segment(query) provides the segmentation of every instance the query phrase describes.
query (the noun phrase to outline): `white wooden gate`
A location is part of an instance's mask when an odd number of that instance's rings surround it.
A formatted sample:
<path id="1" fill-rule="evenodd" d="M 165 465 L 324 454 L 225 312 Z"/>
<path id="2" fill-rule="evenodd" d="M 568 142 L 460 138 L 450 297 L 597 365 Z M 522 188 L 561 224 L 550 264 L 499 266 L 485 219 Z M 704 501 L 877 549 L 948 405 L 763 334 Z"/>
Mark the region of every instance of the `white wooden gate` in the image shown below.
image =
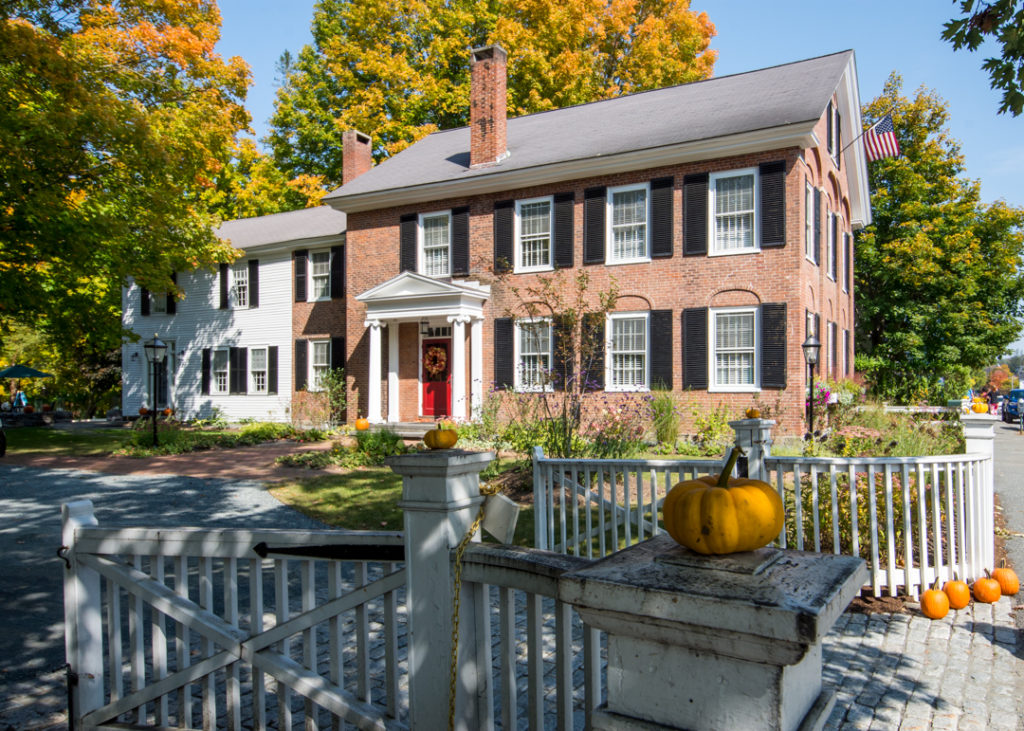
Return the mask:
<path id="1" fill-rule="evenodd" d="M 265 729 L 270 718 L 275 729 L 341 727 L 346 722 L 361 728 L 406 728 L 407 700 L 402 697 L 398 649 L 405 631 L 404 607 L 398 607 L 405 574 L 401 534 L 380 532 L 200 530 L 100 529 L 89 501 L 80 501 L 63 507 L 63 539 L 69 564 L 64 578 L 67 656 L 79 681 L 68 717 L 85 728 L 155 727 Z"/>

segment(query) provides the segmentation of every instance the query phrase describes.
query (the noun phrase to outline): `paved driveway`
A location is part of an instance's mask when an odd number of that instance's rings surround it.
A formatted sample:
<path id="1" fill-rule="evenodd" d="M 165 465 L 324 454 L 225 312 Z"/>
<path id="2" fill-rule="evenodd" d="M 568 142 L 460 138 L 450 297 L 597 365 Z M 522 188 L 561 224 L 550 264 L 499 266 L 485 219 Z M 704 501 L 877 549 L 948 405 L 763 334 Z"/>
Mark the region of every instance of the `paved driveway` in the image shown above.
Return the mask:
<path id="1" fill-rule="evenodd" d="M 1024 435 L 1019 434 L 1016 426 L 996 421 L 995 434 L 994 486 L 999 499 L 1010 535 L 1005 538 L 1006 551 L 1010 562 L 1019 574 L 1024 574 Z M 1018 626 L 1024 628 L 1024 612 L 1017 612 Z"/>
<path id="2" fill-rule="evenodd" d="M 0 465 L 0 600 L 3 620 L 0 632 L 0 729 L 28 729 L 62 725 L 66 701 L 63 672 L 53 672 L 64 664 L 62 562 L 55 555 L 60 542 L 60 504 L 85 497 L 93 501 L 100 524 L 157 527 L 237 527 L 297 529 L 325 527 L 277 502 L 258 482 L 192 478 L 169 475 L 109 475 L 92 472 Z"/>

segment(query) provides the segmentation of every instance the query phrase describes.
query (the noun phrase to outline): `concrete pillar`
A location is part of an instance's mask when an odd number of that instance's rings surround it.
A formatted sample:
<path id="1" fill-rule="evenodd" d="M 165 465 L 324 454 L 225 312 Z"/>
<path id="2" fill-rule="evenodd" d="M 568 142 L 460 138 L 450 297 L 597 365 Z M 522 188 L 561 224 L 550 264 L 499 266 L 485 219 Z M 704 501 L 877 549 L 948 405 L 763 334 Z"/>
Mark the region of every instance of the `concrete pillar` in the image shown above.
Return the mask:
<path id="1" fill-rule="evenodd" d="M 399 322 L 391 322 L 388 326 L 388 344 L 389 348 L 388 373 L 388 421 L 392 423 L 400 422 L 399 392 Z"/>
<path id="2" fill-rule="evenodd" d="M 835 703 L 834 691 L 822 685 L 822 640 L 867 579 L 867 570 L 862 559 L 847 556 L 820 555 L 769 548 L 726 556 L 701 556 L 678 545 L 665 533 L 559 578 L 559 600 L 574 604 L 585 624 L 607 631 L 607 701 L 593 713 L 593 729 L 774 729 L 821 728 Z"/>
<path id="3" fill-rule="evenodd" d="M 403 509 L 407 580 L 410 729 L 447 729 L 449 687 L 449 660 L 451 652 L 451 618 L 454 604 L 452 554 L 473 522 L 484 499 L 479 493 L 479 473 L 494 457 L 493 453 L 476 453 L 453 449 L 398 456 L 386 462 L 403 480 L 402 500 L 398 505 Z M 459 669 L 456 698 L 455 729 L 482 729 L 492 697 L 489 656 L 483 663 L 476 649 L 484 644 L 487 627 L 486 597 L 465 587 L 460 600 Z"/>
<path id="4" fill-rule="evenodd" d="M 372 423 L 382 423 L 381 385 L 382 340 L 381 333 L 382 323 L 378 320 L 367 320 L 364 324 L 369 330 L 369 361 L 368 394 L 368 407 L 367 418 Z"/>
<path id="5" fill-rule="evenodd" d="M 759 419 L 746 419 L 729 422 L 735 433 L 735 444 L 743 450 L 745 456 L 746 474 L 749 478 L 770 482 L 770 475 L 765 463 L 765 459 L 771 456 L 770 450 L 772 442 L 771 430 L 776 424 L 775 420 Z"/>
<path id="6" fill-rule="evenodd" d="M 470 324 L 471 370 L 471 418 L 478 418 L 483 404 L 483 363 L 482 318 L 473 318 Z"/>
<path id="7" fill-rule="evenodd" d="M 452 326 L 452 359 L 451 368 L 452 390 L 452 415 L 456 421 L 463 421 L 467 420 L 466 399 L 466 383 L 467 377 L 466 358 L 465 325 L 470 319 L 466 316 L 449 316 L 448 321 Z"/>

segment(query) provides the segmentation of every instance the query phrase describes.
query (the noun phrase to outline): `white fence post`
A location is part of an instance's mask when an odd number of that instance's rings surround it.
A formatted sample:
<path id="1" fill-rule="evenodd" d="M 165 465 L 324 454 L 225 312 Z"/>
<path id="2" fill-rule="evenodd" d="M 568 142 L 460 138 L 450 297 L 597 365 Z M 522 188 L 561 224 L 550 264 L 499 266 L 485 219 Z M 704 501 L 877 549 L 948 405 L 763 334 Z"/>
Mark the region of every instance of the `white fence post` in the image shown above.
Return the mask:
<path id="1" fill-rule="evenodd" d="M 77 674 L 77 685 L 72 686 L 71 708 L 69 708 L 69 726 L 74 727 L 81 717 L 103 705 L 103 656 L 101 581 L 97 572 L 78 563 L 75 551 L 75 530 L 80 527 L 98 525 L 91 500 L 83 500 L 62 504 L 62 542 L 69 565 L 64 569 L 64 597 L 66 658 L 72 673 Z"/>
<path id="2" fill-rule="evenodd" d="M 989 458 L 977 473 L 982 483 L 974 487 L 980 499 L 978 508 L 982 513 L 968 522 L 974 530 L 982 530 L 982 535 L 975 537 L 982 550 L 980 569 L 994 567 L 994 426 L 997 420 L 993 415 L 969 413 L 961 416 L 965 439 L 965 453 L 983 455 Z M 983 571 L 978 571 L 979 577 Z"/>
<path id="3" fill-rule="evenodd" d="M 475 453 L 458 450 L 440 450 L 396 457 L 387 460 L 391 469 L 403 478 L 402 508 L 404 513 L 408 619 L 408 656 L 410 727 L 418 729 L 443 729 L 448 727 L 449 669 L 454 601 L 453 592 L 453 552 L 473 523 L 483 499 L 479 490 L 479 473 L 493 458 L 493 453 Z M 455 710 L 455 729 L 483 729 L 490 712 L 490 662 L 480 665 L 477 646 L 490 640 L 481 624 L 483 611 L 477 612 L 478 593 L 466 586 L 461 593 L 459 620 L 459 656 Z"/>
<path id="4" fill-rule="evenodd" d="M 772 444 L 771 429 L 777 422 L 773 420 L 756 418 L 728 422 L 735 432 L 735 444 L 740 447 L 746 455 L 747 476 L 752 479 L 756 479 L 767 482 L 771 481 L 769 470 L 765 462 L 771 455 L 770 449 Z"/>

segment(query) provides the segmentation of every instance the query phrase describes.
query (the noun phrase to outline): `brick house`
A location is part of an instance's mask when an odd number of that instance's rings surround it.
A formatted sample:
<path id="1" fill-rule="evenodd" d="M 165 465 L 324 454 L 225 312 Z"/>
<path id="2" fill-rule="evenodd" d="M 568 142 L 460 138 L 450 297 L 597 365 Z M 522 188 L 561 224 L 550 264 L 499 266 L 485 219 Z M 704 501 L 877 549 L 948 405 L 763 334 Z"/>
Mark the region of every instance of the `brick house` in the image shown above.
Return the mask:
<path id="1" fill-rule="evenodd" d="M 655 386 L 690 392 L 686 399 L 710 407 L 722 403 L 737 412 L 757 400 L 783 407 L 782 429 L 800 431 L 807 372 L 800 345 L 812 330 L 823 343 L 818 374 L 838 378 L 853 375 L 853 232 L 870 223 L 866 159 L 858 141 L 861 123 L 854 53 L 849 51 L 781 66 L 506 120 L 506 52 L 494 45 L 472 51 L 471 125 L 434 133 L 379 165 L 372 166 L 370 138 L 354 131 L 345 136 L 345 183 L 323 202 L 347 214 L 346 341 L 350 420 L 359 413 L 380 424 L 448 416 L 469 419 L 491 387 L 535 388 L 537 372 L 554 366 L 552 323 L 525 320 L 505 280 L 492 276 L 496 264 L 511 262 L 511 278 L 521 290 L 545 271 L 586 267 L 595 294 L 614 278 L 621 294 L 604 327 L 604 371 L 596 376 L 605 392 L 643 392 Z"/>

